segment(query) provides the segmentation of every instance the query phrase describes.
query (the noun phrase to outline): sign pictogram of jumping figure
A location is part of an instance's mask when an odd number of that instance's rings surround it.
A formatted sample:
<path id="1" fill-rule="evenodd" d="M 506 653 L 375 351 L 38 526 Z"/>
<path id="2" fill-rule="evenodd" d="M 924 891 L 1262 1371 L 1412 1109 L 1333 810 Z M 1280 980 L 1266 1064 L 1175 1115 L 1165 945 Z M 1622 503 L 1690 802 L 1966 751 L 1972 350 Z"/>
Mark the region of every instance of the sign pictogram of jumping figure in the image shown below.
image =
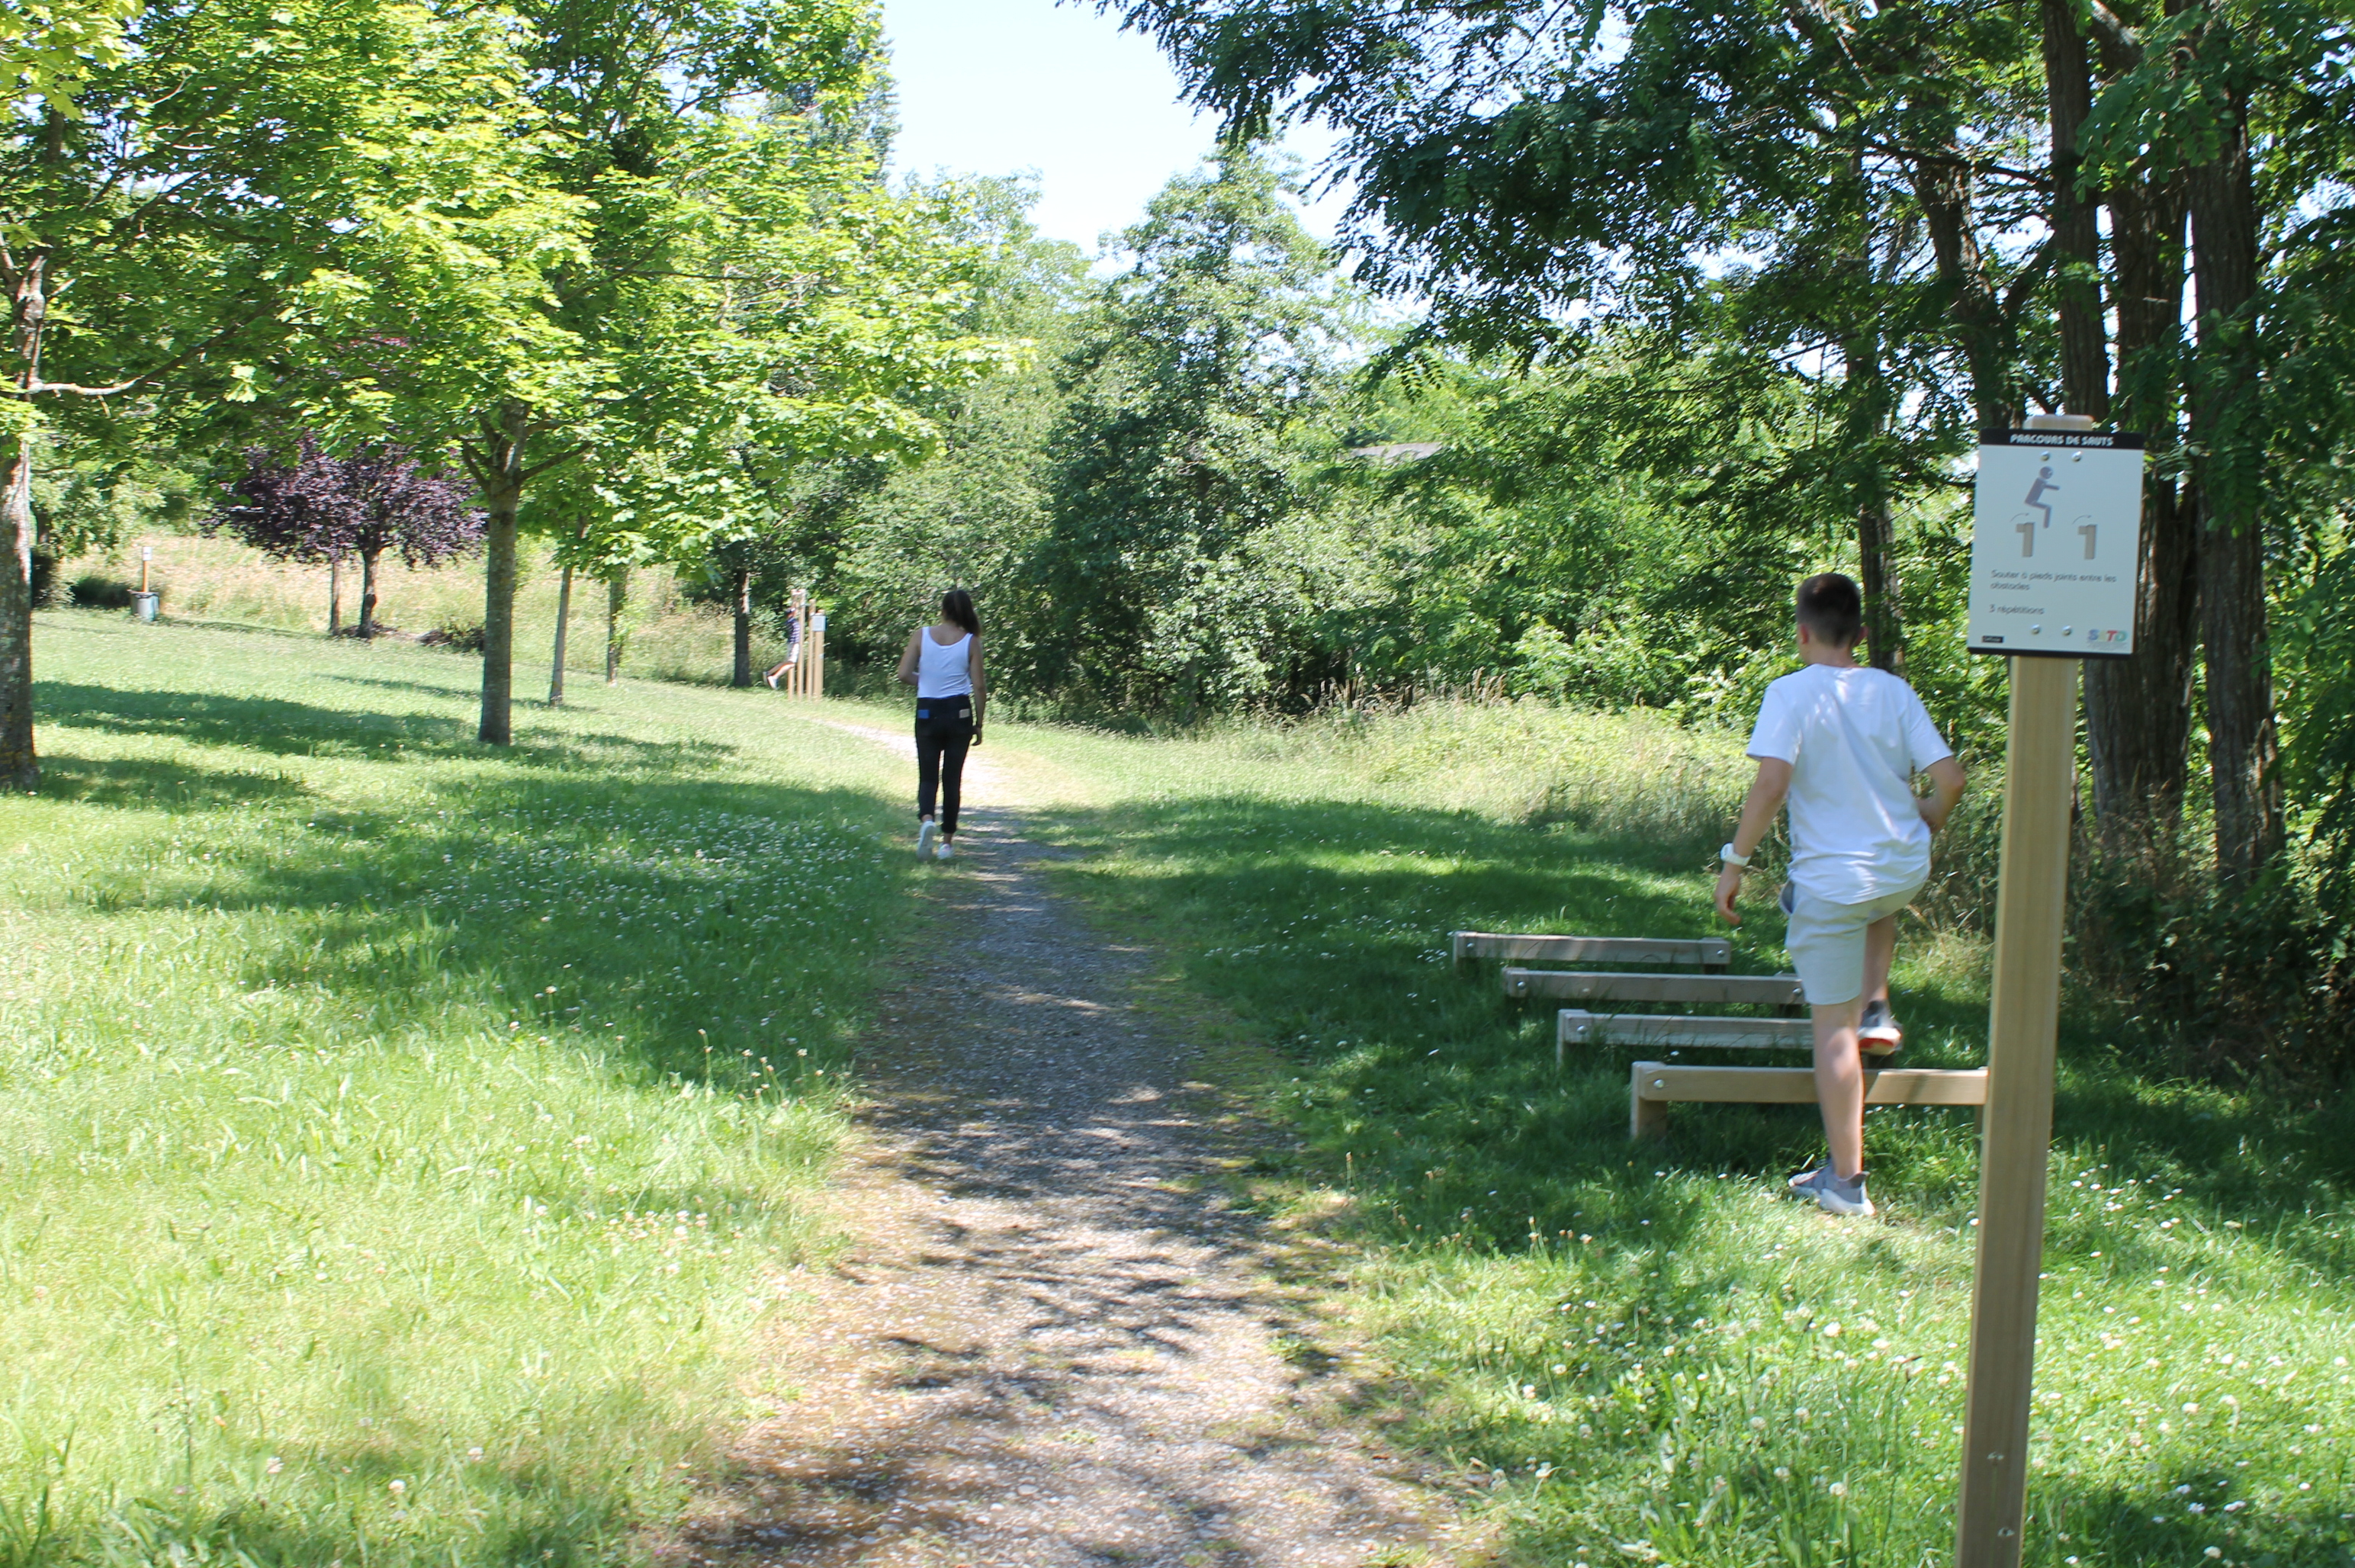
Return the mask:
<path id="1" fill-rule="evenodd" d="M 2134 652 L 2144 453 L 2139 435 L 2083 431 L 2019 430 L 1987 433 L 1979 448 L 1966 645 L 1974 653 L 2064 655 L 2074 656 L 2128 656 Z"/>

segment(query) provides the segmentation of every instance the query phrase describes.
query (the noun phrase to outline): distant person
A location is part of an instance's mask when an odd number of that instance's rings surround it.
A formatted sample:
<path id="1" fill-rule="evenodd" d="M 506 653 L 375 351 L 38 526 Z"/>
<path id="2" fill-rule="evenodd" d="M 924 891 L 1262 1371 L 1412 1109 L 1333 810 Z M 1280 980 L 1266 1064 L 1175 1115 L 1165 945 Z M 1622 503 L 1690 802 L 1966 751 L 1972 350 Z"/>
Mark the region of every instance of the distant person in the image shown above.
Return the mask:
<path id="1" fill-rule="evenodd" d="M 1789 1187 L 1833 1213 L 1871 1215 L 1863 1163 L 1861 1052 L 1886 1059 L 1902 1043 L 1887 990 L 1898 915 L 1927 880 L 1932 833 L 1944 826 L 1965 787 L 1965 775 L 1912 688 L 1896 675 L 1858 665 L 1852 653 L 1863 629 L 1859 589 L 1845 575 L 1825 572 L 1801 583 L 1796 603 L 1797 649 L 1805 667 L 1768 686 L 1747 751 L 1759 766 L 1732 838 L 1723 848 L 1715 897 L 1717 911 L 1732 923 L 1744 869 L 1787 797 L 1792 859 L 1781 901 L 1789 920 L 1785 943 L 1813 1018 L 1814 1069 L 1829 1156 L 1823 1165 L 1791 1178 Z M 1925 798 L 1914 794 L 1913 775 L 1925 773 L 1934 794 Z"/>
<path id="2" fill-rule="evenodd" d="M 900 680 L 917 686 L 915 736 L 919 770 L 919 856 L 951 860 L 959 812 L 962 771 L 969 746 L 980 745 L 986 688 L 979 624 L 971 595 L 964 589 L 953 589 L 943 595 L 938 624 L 914 631 L 897 670 Z M 941 807 L 937 825 L 934 813 L 936 791 Z"/>
<path id="3" fill-rule="evenodd" d="M 764 677 L 767 685 L 773 689 L 778 688 L 781 677 L 797 663 L 800 656 L 802 636 L 800 616 L 789 610 L 785 618 L 785 629 L 788 646 L 785 660 L 767 671 Z"/>

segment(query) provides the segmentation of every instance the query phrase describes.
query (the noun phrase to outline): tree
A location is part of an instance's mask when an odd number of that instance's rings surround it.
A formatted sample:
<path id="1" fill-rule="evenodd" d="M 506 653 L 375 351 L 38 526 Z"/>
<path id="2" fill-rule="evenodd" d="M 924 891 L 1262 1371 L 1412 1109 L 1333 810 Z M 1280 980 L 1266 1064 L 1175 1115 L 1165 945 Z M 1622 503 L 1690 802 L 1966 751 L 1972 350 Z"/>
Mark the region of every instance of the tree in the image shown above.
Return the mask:
<path id="1" fill-rule="evenodd" d="M 510 739 L 516 539 L 527 515 L 569 528 L 550 508 L 526 507 L 531 486 L 575 461 L 611 462 L 612 519 L 644 549 L 595 549 L 601 559 L 699 560 L 713 535 L 739 527 L 748 455 L 754 479 L 795 463 L 926 446 L 931 429 L 911 407 L 932 388 L 986 369 L 994 352 L 943 336 L 959 301 L 959 261 L 928 203 L 895 198 L 879 186 L 871 127 L 873 18 L 858 0 L 766 0 L 714 7 L 637 1 L 532 10 L 535 93 L 548 130 L 535 169 L 566 213 L 537 247 L 472 241 L 493 253 L 479 275 L 494 298 L 421 298 L 406 281 L 370 277 L 352 291 L 350 361 L 331 368 L 338 391 L 367 379 L 404 427 L 451 443 L 480 486 L 487 512 L 482 740 L 497 745 Z M 402 352 L 380 357 L 360 347 L 399 337 Z"/>
<path id="2" fill-rule="evenodd" d="M 1134 264 L 1110 282 L 1063 364 L 1072 400 L 1052 443 L 1049 526 L 1032 566 L 1040 616 L 1030 646 L 1000 651 L 1010 674 L 1035 690 L 1056 690 L 1082 704 L 1188 714 L 1230 705 L 1264 688 L 1277 662 L 1278 627 L 1298 584 L 1259 549 L 1272 529 L 1299 507 L 1309 464 L 1333 453 L 1332 436 L 1309 423 L 1336 380 L 1332 358 L 1347 311 L 1337 276 L 1285 202 L 1286 182 L 1259 153 L 1229 148 L 1203 173 L 1173 179 L 1123 239 Z"/>
<path id="3" fill-rule="evenodd" d="M 1087 279 L 1087 261 L 1075 246 L 1040 237 L 1027 217 L 1037 194 L 1011 180 L 983 180 L 947 188 L 955 234 L 975 251 L 973 293 L 957 327 L 977 337 L 1028 346 L 1018 365 L 960 389 L 925 411 L 940 431 L 940 451 L 925 462 L 888 466 L 876 485 L 851 496 L 830 549 L 809 562 L 833 612 L 828 649 L 851 659 L 897 662 L 908 627 L 933 617 L 943 590 L 962 585 L 973 592 L 1003 659 L 1028 638 L 1039 609 L 1025 594 L 1028 565 L 1046 531 L 1051 441 L 1072 395 L 1060 368 L 1095 291 Z"/>
<path id="4" fill-rule="evenodd" d="M 381 555 L 391 549 L 412 569 L 435 565 L 474 551 L 484 532 L 484 514 L 468 505 L 470 486 L 422 466 L 405 446 L 376 443 L 343 459 L 329 456 L 306 434 L 294 462 L 286 463 L 264 447 L 247 450 L 245 475 L 224 488 L 237 500 L 207 521 L 205 533 L 226 532 L 279 560 L 336 563 L 355 555 L 362 566 L 362 594 L 357 635 L 364 638 L 377 635 L 377 569 Z"/>
<path id="5" fill-rule="evenodd" d="M 501 222 L 488 201 L 517 146 L 508 24 L 494 12 L 439 13 L 399 0 L 230 0 L 215 5 L 126 7 L 106 4 L 0 13 L 0 60 L 26 95 L 0 132 L 0 283 L 9 296 L 0 384 L 0 527 L 15 554 L 15 570 L 0 571 L 0 782 L 35 788 L 28 582 L 34 454 L 44 425 L 107 421 L 115 403 L 134 399 L 233 414 L 336 330 L 334 297 L 347 281 L 407 251 L 421 298 L 465 283 L 458 274 L 425 275 L 426 238 L 452 221 Z"/>

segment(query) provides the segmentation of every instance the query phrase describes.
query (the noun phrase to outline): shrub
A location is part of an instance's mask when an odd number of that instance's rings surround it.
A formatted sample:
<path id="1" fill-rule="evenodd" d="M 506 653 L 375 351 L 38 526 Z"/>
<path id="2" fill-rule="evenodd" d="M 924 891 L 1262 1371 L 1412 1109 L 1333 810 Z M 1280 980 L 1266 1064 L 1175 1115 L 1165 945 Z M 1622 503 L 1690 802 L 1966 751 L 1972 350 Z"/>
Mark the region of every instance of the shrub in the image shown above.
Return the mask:
<path id="1" fill-rule="evenodd" d="M 442 623 L 421 635 L 419 640 L 422 645 L 445 648 L 461 653 L 480 653 L 485 646 L 485 629 L 479 621 L 462 619 L 454 616 L 443 619 Z"/>
<path id="2" fill-rule="evenodd" d="M 72 581 L 68 590 L 69 601 L 73 605 L 85 608 L 126 609 L 131 606 L 134 591 L 128 582 L 100 573 L 87 573 Z"/>

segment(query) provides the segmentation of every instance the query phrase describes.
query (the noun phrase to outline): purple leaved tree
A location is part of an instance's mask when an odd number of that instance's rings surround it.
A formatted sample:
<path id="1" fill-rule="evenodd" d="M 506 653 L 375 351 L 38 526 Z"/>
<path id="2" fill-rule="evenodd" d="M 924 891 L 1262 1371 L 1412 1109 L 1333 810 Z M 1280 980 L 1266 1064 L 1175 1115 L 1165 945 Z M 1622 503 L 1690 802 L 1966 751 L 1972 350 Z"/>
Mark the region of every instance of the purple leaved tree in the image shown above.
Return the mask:
<path id="1" fill-rule="evenodd" d="M 234 499 L 203 526 L 208 535 L 226 532 L 278 559 L 331 565 L 330 634 L 340 629 L 340 565 L 346 557 L 357 557 L 362 568 L 362 597 L 357 635 L 376 635 L 376 574 L 378 559 L 391 549 L 411 568 L 431 566 L 469 552 L 480 543 L 486 521 L 484 512 L 466 504 L 473 486 L 426 469 L 406 446 L 375 443 L 345 459 L 326 456 L 308 434 L 291 465 L 262 447 L 247 450 L 245 475 L 223 487 Z"/>

